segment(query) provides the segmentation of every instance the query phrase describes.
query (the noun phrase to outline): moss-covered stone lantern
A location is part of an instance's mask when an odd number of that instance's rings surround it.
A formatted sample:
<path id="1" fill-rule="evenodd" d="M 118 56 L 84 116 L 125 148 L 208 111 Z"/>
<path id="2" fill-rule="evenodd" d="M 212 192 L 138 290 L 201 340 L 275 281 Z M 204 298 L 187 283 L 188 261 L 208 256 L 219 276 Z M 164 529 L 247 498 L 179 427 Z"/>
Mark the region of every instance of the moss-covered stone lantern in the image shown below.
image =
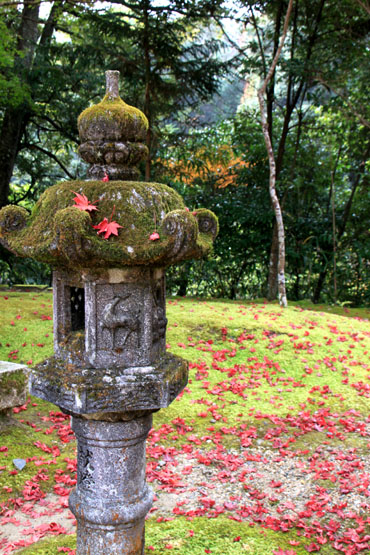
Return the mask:
<path id="1" fill-rule="evenodd" d="M 217 218 L 205 208 L 190 212 L 185 208 L 182 198 L 172 189 L 162 184 L 133 181 L 138 177 L 137 163 L 148 153 L 144 141 L 148 123 L 143 113 L 121 101 L 118 92 L 119 72 L 107 71 L 107 94 L 100 103 L 84 111 L 77 120 L 81 139 L 80 154 L 91 165 L 88 171 L 89 180 L 63 182 L 49 188 L 40 198 L 31 214 L 21 207 L 7 206 L 0 211 L 0 241 L 15 254 L 50 263 L 53 268 L 54 323 L 54 356 L 33 368 L 30 381 L 32 394 L 55 404 L 72 417 L 72 425 L 78 441 L 78 483 L 70 498 L 70 507 L 77 520 L 77 555 L 142 554 L 144 549 L 144 520 L 152 502 L 152 493 L 145 483 L 145 441 L 151 426 L 151 413 L 170 404 L 187 384 L 187 362 L 166 352 L 165 267 L 188 258 L 199 258 L 209 253 L 218 230 Z"/>

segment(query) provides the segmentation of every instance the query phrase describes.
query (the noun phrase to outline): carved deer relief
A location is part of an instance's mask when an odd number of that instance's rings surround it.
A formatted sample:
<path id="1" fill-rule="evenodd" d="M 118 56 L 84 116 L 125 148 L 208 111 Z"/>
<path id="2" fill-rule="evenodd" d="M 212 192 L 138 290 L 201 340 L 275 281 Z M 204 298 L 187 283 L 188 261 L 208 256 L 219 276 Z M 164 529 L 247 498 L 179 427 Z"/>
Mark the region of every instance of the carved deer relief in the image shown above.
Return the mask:
<path id="1" fill-rule="evenodd" d="M 140 310 L 136 308 L 134 309 L 132 304 L 124 306 L 120 306 L 120 303 L 127 300 L 132 295 L 130 294 L 121 297 L 116 296 L 104 307 L 100 321 L 102 332 L 105 328 L 111 332 L 113 348 L 125 346 L 129 337 L 134 333 L 139 333 L 140 329 Z M 120 333 L 119 345 L 117 345 L 116 337 L 118 330 Z"/>

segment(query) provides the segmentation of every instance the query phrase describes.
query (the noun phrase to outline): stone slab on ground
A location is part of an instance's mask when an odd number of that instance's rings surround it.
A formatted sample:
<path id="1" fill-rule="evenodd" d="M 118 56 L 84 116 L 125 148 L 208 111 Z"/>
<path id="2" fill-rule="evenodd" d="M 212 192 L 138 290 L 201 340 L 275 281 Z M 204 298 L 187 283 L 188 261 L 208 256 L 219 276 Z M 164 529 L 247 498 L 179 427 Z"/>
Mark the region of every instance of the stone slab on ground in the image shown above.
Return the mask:
<path id="1" fill-rule="evenodd" d="M 24 365 L 13 363 L 6 361 L 0 361 L 0 412 L 5 411 L 14 407 L 25 404 L 28 391 L 28 368 Z"/>

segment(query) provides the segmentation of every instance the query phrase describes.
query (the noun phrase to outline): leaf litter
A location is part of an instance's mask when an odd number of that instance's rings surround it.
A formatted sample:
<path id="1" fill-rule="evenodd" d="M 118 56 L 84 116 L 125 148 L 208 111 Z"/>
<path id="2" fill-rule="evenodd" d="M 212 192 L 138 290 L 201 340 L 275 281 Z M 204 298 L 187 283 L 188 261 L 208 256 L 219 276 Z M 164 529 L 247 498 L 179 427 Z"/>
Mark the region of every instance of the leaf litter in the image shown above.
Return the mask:
<path id="1" fill-rule="evenodd" d="M 156 494 L 149 521 L 157 526 L 175 519 L 224 518 L 284 535 L 292 541 L 272 552 L 289 555 L 312 552 L 355 554 L 370 552 L 370 417 L 369 413 L 370 381 L 369 366 L 370 326 L 363 314 L 351 318 L 296 306 L 284 313 L 276 305 L 265 303 L 228 303 L 175 299 L 168 302 L 169 327 L 168 338 L 171 350 L 190 360 L 189 385 L 169 408 L 158 413 L 147 443 L 147 479 Z M 31 398 L 25 406 L 15 409 L 15 416 L 22 425 L 30 427 L 41 438 L 32 443 L 38 454 L 26 459 L 26 468 L 34 467 L 34 474 L 18 487 L 23 471 L 17 471 L 9 458 L 12 447 L 0 441 L 0 474 L 7 474 L 7 485 L 3 486 L 0 508 L 0 550 L 5 555 L 51 536 L 63 536 L 73 531 L 74 519 L 67 507 L 70 489 L 75 485 L 76 456 L 65 448 L 75 445 L 69 419 L 58 410 L 40 411 L 38 418 L 26 418 L 39 402 Z M 16 313 L 8 324 L 13 328 L 23 325 L 28 318 Z M 45 353 L 39 355 L 40 360 L 50 352 L 51 339 L 45 338 Z M 146 552 L 163 552 L 163 546 L 149 545 Z M 177 551 L 176 544 L 167 543 L 164 549 Z M 39 310 L 31 316 L 42 321 Z M 207 325 L 199 327 L 199 314 Z M 24 457 L 21 448 L 16 456 Z"/>

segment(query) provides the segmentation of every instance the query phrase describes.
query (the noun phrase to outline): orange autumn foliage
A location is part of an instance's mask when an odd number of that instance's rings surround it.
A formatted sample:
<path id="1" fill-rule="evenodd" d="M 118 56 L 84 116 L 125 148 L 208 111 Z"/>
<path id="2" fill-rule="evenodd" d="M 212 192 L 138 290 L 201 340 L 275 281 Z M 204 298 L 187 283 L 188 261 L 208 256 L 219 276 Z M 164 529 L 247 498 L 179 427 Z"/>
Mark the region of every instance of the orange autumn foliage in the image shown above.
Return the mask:
<path id="1" fill-rule="evenodd" d="M 249 162 L 244 161 L 241 157 L 234 154 L 230 146 L 223 145 L 217 149 L 216 155 L 213 155 L 203 147 L 196 152 L 189 160 L 161 160 L 162 164 L 171 171 L 171 175 L 186 184 L 192 186 L 197 180 L 206 181 L 212 180 L 215 188 L 225 188 L 232 184 L 236 185 L 236 179 L 241 168 L 250 166 Z"/>

